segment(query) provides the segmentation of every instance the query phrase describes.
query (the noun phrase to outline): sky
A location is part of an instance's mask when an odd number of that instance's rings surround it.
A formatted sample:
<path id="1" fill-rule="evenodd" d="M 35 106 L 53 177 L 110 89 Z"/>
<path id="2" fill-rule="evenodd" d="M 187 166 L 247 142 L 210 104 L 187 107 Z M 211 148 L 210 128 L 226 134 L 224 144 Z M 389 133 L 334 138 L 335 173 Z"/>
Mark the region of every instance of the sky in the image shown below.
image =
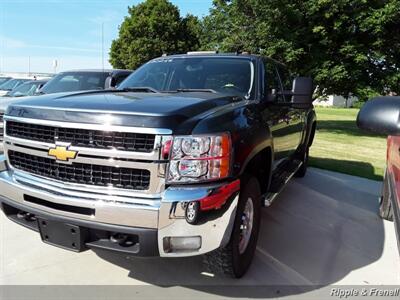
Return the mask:
<path id="1" fill-rule="evenodd" d="M 111 67 L 108 62 L 108 54 L 111 43 L 118 35 L 118 27 L 128 13 L 127 7 L 140 3 L 140 0 L 0 0 L 0 72 L 54 72 L 54 61 L 57 60 L 56 71 L 86 68 L 102 68 L 102 24 L 104 24 L 104 64 L 106 68 Z M 179 8 L 182 16 L 188 13 L 201 17 L 207 15 L 212 5 L 212 0 L 169 0 Z"/>

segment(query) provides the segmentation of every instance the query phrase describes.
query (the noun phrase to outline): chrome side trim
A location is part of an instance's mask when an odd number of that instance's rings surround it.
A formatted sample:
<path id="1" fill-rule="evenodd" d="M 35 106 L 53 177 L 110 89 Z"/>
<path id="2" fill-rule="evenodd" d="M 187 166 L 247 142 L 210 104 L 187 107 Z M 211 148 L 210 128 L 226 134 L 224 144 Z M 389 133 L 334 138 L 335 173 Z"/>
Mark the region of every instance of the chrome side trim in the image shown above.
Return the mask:
<path id="1" fill-rule="evenodd" d="M 4 120 L 20 122 L 32 124 L 68 128 L 87 129 L 91 130 L 110 131 L 121 132 L 140 133 L 151 134 L 168 135 L 172 134 L 172 130 L 168 129 L 155 128 L 139 127 L 118 126 L 112 125 L 112 115 L 110 115 L 108 120 L 105 120 L 106 125 L 93 124 L 81 123 L 75 123 L 55 121 L 25 118 L 4 115 Z"/>
<path id="2" fill-rule="evenodd" d="M 267 207 L 271 206 L 273 202 L 287 184 L 292 178 L 298 170 L 299 170 L 303 163 L 301 162 L 299 162 L 298 166 L 296 166 L 295 170 L 284 180 L 284 184 L 282 185 L 282 189 L 278 192 L 268 192 L 262 196 L 264 202 L 264 206 Z"/>

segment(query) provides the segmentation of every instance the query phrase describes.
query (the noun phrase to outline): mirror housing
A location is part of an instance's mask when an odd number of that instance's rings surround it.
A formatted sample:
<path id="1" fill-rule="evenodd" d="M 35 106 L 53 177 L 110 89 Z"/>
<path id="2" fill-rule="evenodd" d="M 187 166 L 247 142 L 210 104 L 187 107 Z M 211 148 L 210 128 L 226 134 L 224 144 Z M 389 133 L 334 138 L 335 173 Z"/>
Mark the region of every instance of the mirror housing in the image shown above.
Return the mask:
<path id="1" fill-rule="evenodd" d="M 105 89 L 112 89 L 116 87 L 116 79 L 112 76 L 108 76 L 105 81 Z"/>
<path id="2" fill-rule="evenodd" d="M 308 77 L 296 77 L 293 82 L 293 87 L 292 91 L 293 95 L 292 102 L 296 104 L 311 104 L 312 102 L 313 88 L 313 83 L 312 78 Z"/>
<path id="3" fill-rule="evenodd" d="M 277 98 L 277 93 L 276 89 L 272 89 L 271 91 L 272 92 L 268 94 L 266 98 L 268 102 L 275 102 Z"/>
<path id="4" fill-rule="evenodd" d="M 385 97 L 376 97 L 371 100 L 367 101 L 359 112 L 357 118 L 357 126 L 361 129 L 370 132 L 387 135 L 400 135 L 400 97 L 389 96 Z"/>

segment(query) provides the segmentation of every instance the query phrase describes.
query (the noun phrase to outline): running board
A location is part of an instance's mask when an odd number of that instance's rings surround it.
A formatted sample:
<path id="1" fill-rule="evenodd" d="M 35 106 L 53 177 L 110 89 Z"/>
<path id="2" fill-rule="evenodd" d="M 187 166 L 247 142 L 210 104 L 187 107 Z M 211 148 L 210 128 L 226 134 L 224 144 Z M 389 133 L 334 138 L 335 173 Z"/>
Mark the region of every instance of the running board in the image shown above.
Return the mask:
<path id="1" fill-rule="evenodd" d="M 287 169 L 285 167 L 285 171 L 278 173 L 279 175 L 273 177 L 271 184 L 271 186 L 270 191 L 263 195 L 262 197 L 264 200 L 264 205 L 265 207 L 269 207 L 284 188 L 286 185 L 295 174 L 300 168 L 304 162 L 296 160 L 290 163 Z"/>

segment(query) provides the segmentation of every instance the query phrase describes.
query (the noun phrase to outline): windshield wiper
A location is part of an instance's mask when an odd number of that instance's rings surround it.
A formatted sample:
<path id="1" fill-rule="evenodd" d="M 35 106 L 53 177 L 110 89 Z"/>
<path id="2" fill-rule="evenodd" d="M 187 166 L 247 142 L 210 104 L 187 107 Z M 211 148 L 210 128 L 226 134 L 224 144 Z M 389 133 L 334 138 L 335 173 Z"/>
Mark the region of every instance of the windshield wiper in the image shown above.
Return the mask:
<path id="1" fill-rule="evenodd" d="M 215 90 L 211 89 L 195 89 L 185 88 L 182 88 L 178 89 L 174 91 L 169 91 L 172 92 L 204 92 L 213 93 L 217 93 Z"/>
<path id="2" fill-rule="evenodd" d="M 115 90 L 115 91 L 130 92 L 144 92 L 159 93 L 159 91 L 153 88 L 149 87 L 131 87 L 127 88 L 124 88 Z"/>

